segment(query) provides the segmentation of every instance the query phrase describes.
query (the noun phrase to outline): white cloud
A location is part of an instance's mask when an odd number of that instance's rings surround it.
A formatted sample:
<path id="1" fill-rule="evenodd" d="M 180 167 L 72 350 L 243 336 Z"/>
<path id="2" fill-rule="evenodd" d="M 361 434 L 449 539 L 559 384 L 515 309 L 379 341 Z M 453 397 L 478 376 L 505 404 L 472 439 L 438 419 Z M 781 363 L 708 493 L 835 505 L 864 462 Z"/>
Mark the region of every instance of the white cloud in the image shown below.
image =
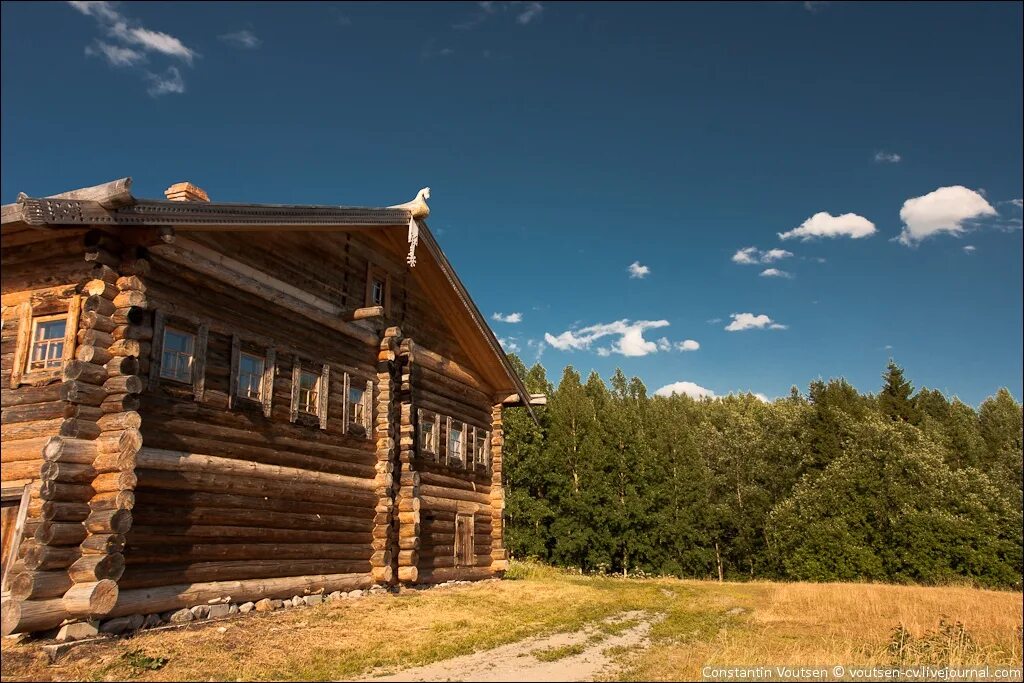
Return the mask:
<path id="1" fill-rule="evenodd" d="M 198 53 L 188 47 L 178 38 L 166 33 L 149 29 L 123 15 L 113 3 L 104 1 L 84 1 L 72 0 L 67 3 L 77 11 L 96 20 L 102 31 L 121 45 L 97 41 L 95 47 L 86 48 L 86 54 L 103 56 L 111 66 L 123 67 L 137 65 L 144 61 L 145 53 L 150 52 L 177 59 L 191 65 Z M 179 69 L 170 66 L 163 75 L 144 70 L 142 74 L 150 83 L 149 94 L 155 96 L 170 93 L 184 93 L 185 85 Z"/>
<path id="2" fill-rule="evenodd" d="M 732 257 L 732 261 L 736 263 L 745 265 L 756 264 L 760 262 L 759 252 L 756 247 L 746 247 L 738 250 Z"/>
<path id="3" fill-rule="evenodd" d="M 521 350 L 515 338 L 506 338 L 498 337 L 499 342 L 506 353 L 517 353 Z"/>
<path id="4" fill-rule="evenodd" d="M 819 212 L 806 220 L 798 227 L 786 232 L 778 234 L 781 239 L 799 238 L 804 241 L 820 237 L 849 237 L 855 239 L 866 237 L 875 233 L 876 229 L 873 223 L 861 216 L 851 213 L 833 216 L 827 212 Z"/>
<path id="5" fill-rule="evenodd" d="M 770 399 L 764 394 L 763 393 L 753 392 L 753 396 L 754 396 L 759 400 L 765 403 L 770 403 Z"/>
<path id="6" fill-rule="evenodd" d="M 962 248 L 964 252 L 970 254 L 976 251 L 976 247 L 972 245 L 966 245 Z"/>
<path id="7" fill-rule="evenodd" d="M 491 315 L 493 320 L 506 323 L 518 323 L 522 321 L 522 313 L 516 312 L 505 315 L 499 312 L 496 312 Z"/>
<path id="8" fill-rule="evenodd" d="M 627 318 L 616 322 L 598 324 L 573 330 L 568 330 L 556 336 L 545 332 L 545 340 L 550 346 L 563 351 L 588 350 L 600 339 L 616 335 L 618 339 L 608 346 L 598 347 L 595 350 L 598 355 L 606 357 L 614 353 L 630 357 L 641 357 L 658 351 L 685 350 L 696 350 L 700 345 L 692 340 L 674 343 L 664 338 L 654 341 L 645 339 L 643 335 L 646 330 L 667 327 L 670 322 L 663 320 L 630 322 Z"/>
<path id="9" fill-rule="evenodd" d="M 254 49 L 260 46 L 262 42 L 251 30 L 245 29 L 221 35 L 217 37 L 222 41 L 234 47 L 242 49 Z"/>
<path id="10" fill-rule="evenodd" d="M 86 54 L 92 56 L 103 56 L 111 66 L 121 67 L 126 66 L 131 66 L 145 60 L 145 55 L 131 48 L 118 46 L 97 40 L 94 46 L 88 46 L 84 49 Z"/>
<path id="11" fill-rule="evenodd" d="M 657 340 L 657 346 L 659 351 L 695 351 L 700 349 L 700 344 L 694 340 L 690 340 L 690 339 L 679 342 L 672 342 L 663 336 Z"/>
<path id="12" fill-rule="evenodd" d="M 543 12 L 544 8 L 542 2 L 526 2 L 524 8 L 518 12 L 516 19 L 517 23 L 524 25 L 528 24 L 539 16 Z"/>
<path id="13" fill-rule="evenodd" d="M 775 248 L 766 251 L 762 251 L 755 247 L 751 246 L 740 249 L 732 256 L 731 260 L 737 264 L 746 265 L 765 264 L 772 263 L 787 258 L 792 257 L 793 253 L 785 249 Z"/>
<path id="14" fill-rule="evenodd" d="M 880 150 L 875 153 L 874 160 L 877 163 L 899 163 L 902 159 L 901 155 L 897 153 Z"/>
<path id="15" fill-rule="evenodd" d="M 788 272 L 775 268 L 770 268 L 763 270 L 760 274 L 761 278 L 762 277 L 792 278 L 793 276 Z"/>
<path id="16" fill-rule="evenodd" d="M 673 395 L 685 395 L 696 399 L 709 398 L 715 398 L 715 392 L 689 381 L 680 381 L 663 386 L 654 392 L 656 396 L 669 397 Z"/>
<path id="17" fill-rule="evenodd" d="M 785 329 L 788 327 L 774 321 L 768 316 L 764 314 L 755 315 L 750 313 L 734 313 L 730 315 L 732 320 L 724 329 L 731 332 L 742 331 L 750 329 Z"/>
<path id="18" fill-rule="evenodd" d="M 709 319 L 706 321 L 708 324 L 712 324 L 712 325 L 721 323 L 722 322 L 722 318 L 716 318 Z"/>
<path id="19" fill-rule="evenodd" d="M 1008 204 L 1009 203 L 1020 209 L 1024 208 L 1024 199 L 1016 198 L 1018 199 L 1014 199 L 1008 200 Z"/>
<path id="20" fill-rule="evenodd" d="M 817 13 L 831 3 L 827 0 L 805 0 L 803 4 L 805 10 L 813 14 Z"/>
<path id="21" fill-rule="evenodd" d="M 170 66 L 163 75 L 148 73 L 147 78 L 151 84 L 147 91 L 152 96 L 156 97 L 165 94 L 173 93 L 180 94 L 185 92 L 185 85 L 180 73 L 176 67 Z"/>
<path id="22" fill-rule="evenodd" d="M 630 274 L 630 278 L 641 279 L 650 274 L 650 268 L 645 265 L 641 265 L 639 261 L 635 261 L 628 267 L 628 271 Z"/>
<path id="23" fill-rule="evenodd" d="M 519 25 L 527 25 L 539 17 L 545 9 L 542 2 L 532 1 L 482 1 L 476 3 L 478 10 L 464 20 L 453 25 L 453 28 L 463 30 L 472 30 L 493 16 L 510 13 Z"/>
<path id="24" fill-rule="evenodd" d="M 898 239 L 901 244 L 911 246 L 928 237 L 942 233 L 957 235 L 964 231 L 964 222 L 987 216 L 994 216 L 998 213 L 979 192 L 958 185 L 940 188 L 928 194 L 906 200 L 900 212 L 900 217 L 905 226 Z"/>

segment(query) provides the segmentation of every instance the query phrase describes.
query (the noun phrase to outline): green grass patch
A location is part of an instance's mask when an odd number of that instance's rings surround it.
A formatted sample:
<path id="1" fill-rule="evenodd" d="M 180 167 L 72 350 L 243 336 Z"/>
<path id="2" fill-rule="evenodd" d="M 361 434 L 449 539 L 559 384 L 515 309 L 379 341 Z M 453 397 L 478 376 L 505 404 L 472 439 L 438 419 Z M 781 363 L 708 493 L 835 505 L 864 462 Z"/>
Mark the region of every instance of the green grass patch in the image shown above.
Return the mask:
<path id="1" fill-rule="evenodd" d="M 572 644 L 563 646 L 553 647 L 536 650 L 530 653 L 540 661 L 547 662 L 554 662 L 565 658 L 582 654 L 585 650 L 584 644 Z"/>

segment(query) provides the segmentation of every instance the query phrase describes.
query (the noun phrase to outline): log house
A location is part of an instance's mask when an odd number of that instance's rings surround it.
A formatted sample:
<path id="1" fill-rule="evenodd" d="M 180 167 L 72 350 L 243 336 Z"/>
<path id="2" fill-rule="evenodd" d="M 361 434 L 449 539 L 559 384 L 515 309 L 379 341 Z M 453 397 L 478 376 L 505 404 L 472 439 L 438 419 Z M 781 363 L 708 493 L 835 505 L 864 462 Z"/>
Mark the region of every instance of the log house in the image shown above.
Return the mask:
<path id="1" fill-rule="evenodd" d="M 127 178 L 44 198 L 20 197 L 2 208 L 2 353 L 3 633 L 45 631 L 72 620 L 164 612 L 227 597 L 236 602 L 314 592 L 502 576 L 507 563 L 503 540 L 502 407 L 542 401 L 527 394 L 485 321 L 426 225 L 428 189 L 406 204 L 382 208 L 216 203 L 191 183 L 172 184 L 162 200 L 136 199 Z"/>

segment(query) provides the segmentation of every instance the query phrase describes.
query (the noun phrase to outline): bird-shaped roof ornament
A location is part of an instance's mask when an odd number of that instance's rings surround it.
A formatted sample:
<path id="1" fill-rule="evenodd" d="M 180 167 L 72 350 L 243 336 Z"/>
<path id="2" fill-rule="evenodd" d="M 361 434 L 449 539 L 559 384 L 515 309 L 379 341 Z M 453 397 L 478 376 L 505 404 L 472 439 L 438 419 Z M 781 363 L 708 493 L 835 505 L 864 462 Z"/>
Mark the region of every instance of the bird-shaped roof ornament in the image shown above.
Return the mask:
<path id="1" fill-rule="evenodd" d="M 414 267 L 416 263 L 415 249 L 418 244 L 419 234 L 419 228 L 417 220 L 425 218 L 429 215 L 430 211 L 429 207 L 425 201 L 430 198 L 430 187 L 425 187 L 418 192 L 416 196 L 412 201 L 402 204 L 389 207 L 387 208 L 402 209 L 410 211 L 410 220 L 408 228 L 408 234 L 409 252 L 407 256 L 407 262 L 410 267 Z"/>

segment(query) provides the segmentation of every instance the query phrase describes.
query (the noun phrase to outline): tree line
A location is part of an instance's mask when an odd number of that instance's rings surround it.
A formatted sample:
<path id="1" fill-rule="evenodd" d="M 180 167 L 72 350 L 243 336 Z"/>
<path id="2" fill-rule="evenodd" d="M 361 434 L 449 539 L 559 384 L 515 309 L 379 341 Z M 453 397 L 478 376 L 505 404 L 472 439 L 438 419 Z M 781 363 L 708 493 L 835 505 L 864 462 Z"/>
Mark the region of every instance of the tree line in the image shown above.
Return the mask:
<path id="1" fill-rule="evenodd" d="M 702 578 L 831 581 L 878 581 L 931 584 L 967 582 L 982 586 L 1022 588 L 1022 544 L 1022 406 L 1003 388 L 976 409 L 935 389 L 915 391 L 900 367 L 890 360 L 878 394 L 862 394 L 843 379 L 812 382 L 805 394 L 794 387 L 788 397 L 766 402 L 750 394 L 697 400 L 687 396 L 649 396 L 642 382 L 617 370 L 608 385 L 594 372 L 584 380 L 572 366 L 566 367 L 556 388 L 538 363 L 528 370 L 517 357 L 511 357 L 529 391 L 548 395 L 547 406 L 534 408 L 539 425 L 521 408 L 506 410 L 503 464 L 506 481 L 506 545 L 514 557 L 529 557 L 590 572 L 640 573 Z"/>

